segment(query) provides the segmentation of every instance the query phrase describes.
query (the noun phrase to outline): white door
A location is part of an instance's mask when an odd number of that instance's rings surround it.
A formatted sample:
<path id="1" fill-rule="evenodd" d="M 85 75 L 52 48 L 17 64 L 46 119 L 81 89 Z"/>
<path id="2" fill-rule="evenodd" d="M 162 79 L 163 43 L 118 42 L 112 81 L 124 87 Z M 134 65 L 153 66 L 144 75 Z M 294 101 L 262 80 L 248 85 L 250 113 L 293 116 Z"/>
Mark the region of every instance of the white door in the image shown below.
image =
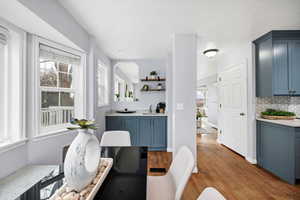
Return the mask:
<path id="1" fill-rule="evenodd" d="M 220 142 L 234 151 L 244 156 L 245 156 L 246 146 L 247 122 L 247 67 L 245 62 L 241 64 L 233 67 L 219 74 L 219 80 L 220 104 L 220 120 L 221 124 L 220 135 Z"/>

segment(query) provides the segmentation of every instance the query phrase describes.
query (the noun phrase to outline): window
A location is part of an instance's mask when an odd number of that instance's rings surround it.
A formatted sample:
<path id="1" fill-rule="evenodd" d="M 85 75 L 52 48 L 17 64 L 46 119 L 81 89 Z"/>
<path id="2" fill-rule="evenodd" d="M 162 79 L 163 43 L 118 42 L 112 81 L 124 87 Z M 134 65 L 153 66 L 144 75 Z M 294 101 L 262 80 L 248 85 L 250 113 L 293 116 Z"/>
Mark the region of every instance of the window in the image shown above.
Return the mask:
<path id="1" fill-rule="evenodd" d="M 98 90 L 98 105 L 99 107 L 104 106 L 109 104 L 109 97 L 108 80 L 108 69 L 105 65 L 100 62 L 98 62 L 97 74 Z"/>
<path id="2" fill-rule="evenodd" d="M 0 23 L 0 70 L 1 68 L 0 77 L 0 143 L 0 147 L 17 142 L 24 139 L 24 118 L 23 114 L 25 113 L 23 110 L 25 101 L 24 99 L 25 71 L 23 71 L 23 60 L 24 50 L 25 32 L 12 25 L 1 20 Z"/>
<path id="3" fill-rule="evenodd" d="M 2 70 L 3 68 L 3 72 L 0 75 L 0 85 L 1 85 L 0 89 L 0 93 L 4 95 L 0 98 L 0 144 L 5 142 L 8 138 L 7 129 L 7 120 L 6 122 L 7 116 L 7 112 L 6 108 L 7 100 L 7 84 L 6 75 L 8 68 L 7 58 L 8 60 L 7 50 L 8 30 L 1 27 L 0 28 L 0 65 Z"/>
<path id="4" fill-rule="evenodd" d="M 38 66 L 39 70 L 38 75 L 39 79 L 39 88 L 37 96 L 39 97 L 38 102 L 40 102 L 38 109 L 39 117 L 39 128 L 40 130 L 38 134 L 45 134 L 56 132 L 59 130 L 65 129 L 69 124 L 72 118 L 84 118 L 84 93 L 83 95 L 84 87 L 84 79 L 82 55 L 74 50 L 40 39 L 41 40 L 38 44 L 39 53 L 38 60 Z"/>

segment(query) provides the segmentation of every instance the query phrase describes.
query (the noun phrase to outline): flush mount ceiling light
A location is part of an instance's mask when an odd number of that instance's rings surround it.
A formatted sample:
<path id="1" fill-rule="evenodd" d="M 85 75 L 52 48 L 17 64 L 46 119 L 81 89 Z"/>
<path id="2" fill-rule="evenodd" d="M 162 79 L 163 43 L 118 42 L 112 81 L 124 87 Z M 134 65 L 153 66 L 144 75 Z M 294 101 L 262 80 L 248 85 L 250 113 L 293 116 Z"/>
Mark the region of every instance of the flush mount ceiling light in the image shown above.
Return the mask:
<path id="1" fill-rule="evenodd" d="M 204 51 L 203 54 L 208 57 L 210 58 L 215 56 L 219 50 L 217 49 L 208 49 Z"/>

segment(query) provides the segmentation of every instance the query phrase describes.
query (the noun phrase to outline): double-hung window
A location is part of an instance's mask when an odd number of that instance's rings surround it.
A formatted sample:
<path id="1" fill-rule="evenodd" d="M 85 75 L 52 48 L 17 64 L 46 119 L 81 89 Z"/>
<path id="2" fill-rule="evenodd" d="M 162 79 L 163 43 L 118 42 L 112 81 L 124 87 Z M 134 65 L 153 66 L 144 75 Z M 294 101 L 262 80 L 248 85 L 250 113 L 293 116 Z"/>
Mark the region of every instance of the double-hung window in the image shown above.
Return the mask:
<path id="1" fill-rule="evenodd" d="M 24 98 L 25 80 L 25 73 L 23 65 L 24 63 L 24 50 L 25 32 L 16 27 L 9 23 L 0 21 L 0 95 L 0 147 L 12 144 L 21 140 L 25 139 L 24 130 L 24 106 L 25 102 Z"/>
<path id="2" fill-rule="evenodd" d="M 8 110 L 6 109 L 7 101 L 8 101 L 7 94 L 7 81 L 6 76 L 8 69 L 8 31 L 5 27 L 0 27 L 0 67 L 2 72 L 0 74 L 0 91 L 1 95 L 0 102 L 0 144 L 3 143 L 8 140 L 7 122 L 7 118 Z"/>
<path id="3" fill-rule="evenodd" d="M 105 66 L 102 62 L 98 61 L 97 72 L 98 91 L 98 105 L 99 107 L 104 106 L 109 104 L 109 96 L 108 79 L 108 70 L 107 66 Z"/>
<path id="4" fill-rule="evenodd" d="M 39 74 L 38 72 L 39 82 L 38 98 L 39 106 L 38 110 L 39 118 L 39 126 L 40 130 L 38 134 L 43 134 L 54 133 L 58 131 L 63 130 L 68 126 L 72 118 L 84 118 L 84 72 L 83 68 L 84 62 L 82 62 L 84 58 L 80 52 L 52 43 L 48 41 L 43 40 L 38 43 L 39 54 L 38 61 Z"/>

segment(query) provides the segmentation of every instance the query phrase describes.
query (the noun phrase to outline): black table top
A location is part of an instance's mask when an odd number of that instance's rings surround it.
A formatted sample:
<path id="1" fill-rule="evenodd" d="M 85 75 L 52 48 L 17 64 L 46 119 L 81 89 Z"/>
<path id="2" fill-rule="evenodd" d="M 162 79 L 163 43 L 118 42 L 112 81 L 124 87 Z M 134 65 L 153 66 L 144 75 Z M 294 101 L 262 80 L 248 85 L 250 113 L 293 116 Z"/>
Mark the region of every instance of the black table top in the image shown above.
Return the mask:
<path id="1" fill-rule="evenodd" d="M 146 199 L 147 177 L 147 147 L 102 147 L 102 151 L 101 156 L 108 158 L 113 158 L 114 162 L 112 168 L 109 173 L 105 180 L 101 186 L 94 200 L 134 200 L 136 199 L 141 200 Z"/>
<path id="2" fill-rule="evenodd" d="M 109 173 L 100 188 L 94 199 L 95 200 L 146 200 L 147 176 L 147 155 L 148 147 L 101 147 L 101 158 L 113 158 L 113 165 Z M 57 166 L 57 170 L 53 171 L 37 184 L 20 196 L 19 200 L 48 200 L 65 182 L 62 166 Z"/>

